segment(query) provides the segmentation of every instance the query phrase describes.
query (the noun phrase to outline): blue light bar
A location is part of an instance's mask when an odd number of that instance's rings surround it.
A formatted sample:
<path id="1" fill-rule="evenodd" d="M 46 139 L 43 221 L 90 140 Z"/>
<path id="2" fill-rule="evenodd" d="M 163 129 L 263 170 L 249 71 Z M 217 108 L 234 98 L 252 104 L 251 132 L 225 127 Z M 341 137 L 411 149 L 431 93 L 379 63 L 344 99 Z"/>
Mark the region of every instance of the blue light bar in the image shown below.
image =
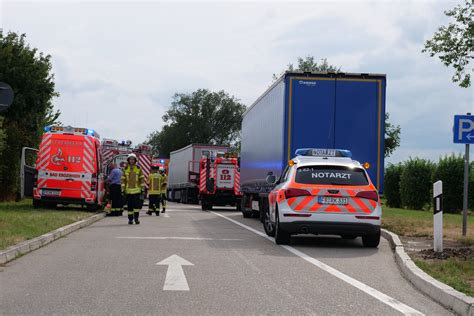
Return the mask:
<path id="1" fill-rule="evenodd" d="M 341 157 L 350 158 L 353 156 L 352 155 L 351 151 L 347 150 L 337 149 L 328 149 L 308 148 L 303 148 L 295 150 L 295 154 L 297 156 L 303 156 L 324 157 Z"/>
<path id="2" fill-rule="evenodd" d="M 165 162 L 162 158 L 160 161 L 161 164 L 164 164 Z"/>
<path id="3" fill-rule="evenodd" d="M 94 136 L 94 132 L 95 134 L 94 130 L 90 129 L 87 129 L 87 135 Z"/>
<path id="4" fill-rule="evenodd" d="M 51 126 L 45 126 L 44 129 L 45 132 L 50 132 L 51 130 Z"/>

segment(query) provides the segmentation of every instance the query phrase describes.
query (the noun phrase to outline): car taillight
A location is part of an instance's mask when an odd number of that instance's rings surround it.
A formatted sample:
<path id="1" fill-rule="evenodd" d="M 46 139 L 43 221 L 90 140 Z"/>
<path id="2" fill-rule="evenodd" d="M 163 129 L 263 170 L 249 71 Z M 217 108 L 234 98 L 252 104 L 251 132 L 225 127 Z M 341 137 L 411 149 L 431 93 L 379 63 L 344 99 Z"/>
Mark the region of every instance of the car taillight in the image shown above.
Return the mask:
<path id="1" fill-rule="evenodd" d="M 377 192 L 375 191 L 361 191 L 356 194 L 356 197 L 361 198 L 363 198 L 373 200 L 377 202 L 379 201 L 379 197 Z"/>
<path id="2" fill-rule="evenodd" d="M 297 189 L 291 188 L 285 190 L 285 195 L 286 199 L 287 199 L 294 197 L 305 196 L 309 196 L 312 194 L 308 191 L 303 189 Z"/>
<path id="3" fill-rule="evenodd" d="M 91 185 L 91 191 L 95 191 L 97 188 L 97 174 L 94 173 L 92 176 Z"/>

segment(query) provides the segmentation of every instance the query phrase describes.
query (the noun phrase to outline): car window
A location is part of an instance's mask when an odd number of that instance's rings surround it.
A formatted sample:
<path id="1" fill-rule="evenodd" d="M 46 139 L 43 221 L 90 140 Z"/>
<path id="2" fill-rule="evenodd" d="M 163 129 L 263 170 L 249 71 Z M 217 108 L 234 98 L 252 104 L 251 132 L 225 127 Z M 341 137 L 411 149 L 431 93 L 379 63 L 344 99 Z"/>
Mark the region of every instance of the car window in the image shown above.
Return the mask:
<path id="1" fill-rule="evenodd" d="M 286 166 L 286 167 L 283 172 L 281 177 L 280 182 L 282 183 L 287 181 L 290 170 L 289 166 Z"/>
<path id="2" fill-rule="evenodd" d="M 365 171 L 359 168 L 352 168 L 341 166 L 305 166 L 297 169 L 295 180 L 296 183 L 307 184 L 317 184 L 340 185 L 349 185 L 353 186 L 368 185 L 369 183 Z"/>

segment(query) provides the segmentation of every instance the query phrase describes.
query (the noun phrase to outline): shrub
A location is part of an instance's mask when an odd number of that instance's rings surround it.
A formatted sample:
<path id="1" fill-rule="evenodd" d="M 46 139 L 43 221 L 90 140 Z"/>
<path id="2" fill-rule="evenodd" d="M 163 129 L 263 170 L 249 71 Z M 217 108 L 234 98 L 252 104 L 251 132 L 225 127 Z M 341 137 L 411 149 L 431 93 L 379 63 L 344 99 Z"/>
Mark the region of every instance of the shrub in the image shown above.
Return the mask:
<path id="1" fill-rule="evenodd" d="M 432 182 L 440 180 L 443 182 L 443 211 L 449 213 L 458 213 L 462 210 L 463 202 L 463 186 L 464 164 L 463 156 L 452 154 L 453 155 L 442 157 L 433 173 Z"/>
<path id="2" fill-rule="evenodd" d="M 386 200 L 387 205 L 391 207 L 397 207 L 397 208 L 401 207 L 400 190 L 400 179 L 403 169 L 403 164 L 390 164 L 386 169 L 384 179 L 384 196 Z"/>
<path id="3" fill-rule="evenodd" d="M 434 168 L 434 164 L 430 161 L 418 158 L 411 158 L 405 162 L 400 179 L 400 193 L 401 203 L 403 207 L 419 210 L 423 209 L 426 205 L 430 203 L 432 198 L 431 193 L 431 189 L 432 185 L 431 181 Z"/>

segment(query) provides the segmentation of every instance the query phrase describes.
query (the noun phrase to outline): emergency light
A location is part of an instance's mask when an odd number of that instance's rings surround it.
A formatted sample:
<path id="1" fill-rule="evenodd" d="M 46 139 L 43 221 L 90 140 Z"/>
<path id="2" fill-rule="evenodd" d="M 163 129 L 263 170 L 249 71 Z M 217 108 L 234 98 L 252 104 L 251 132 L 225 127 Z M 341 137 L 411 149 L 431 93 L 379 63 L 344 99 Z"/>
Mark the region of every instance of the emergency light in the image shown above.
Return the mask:
<path id="1" fill-rule="evenodd" d="M 324 157 L 339 157 L 350 158 L 353 156 L 352 155 L 351 151 L 347 150 L 337 149 L 328 149 L 308 148 L 303 148 L 295 150 L 295 154 L 297 156 L 303 156 Z"/>

